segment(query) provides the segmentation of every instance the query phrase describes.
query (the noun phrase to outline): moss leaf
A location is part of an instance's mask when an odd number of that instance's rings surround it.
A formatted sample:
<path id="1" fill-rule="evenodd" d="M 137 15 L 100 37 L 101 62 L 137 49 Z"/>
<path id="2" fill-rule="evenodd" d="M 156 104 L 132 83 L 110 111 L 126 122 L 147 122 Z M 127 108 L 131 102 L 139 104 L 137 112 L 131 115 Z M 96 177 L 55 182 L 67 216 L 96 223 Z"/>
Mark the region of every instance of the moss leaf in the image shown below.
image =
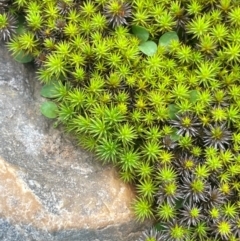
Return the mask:
<path id="1" fill-rule="evenodd" d="M 179 41 L 179 38 L 176 32 L 172 31 L 170 32 L 168 32 L 162 35 L 159 40 L 159 45 L 164 46 L 166 46 L 167 47 L 171 42 L 173 40 Z"/>
<path id="2" fill-rule="evenodd" d="M 147 41 L 149 37 L 149 33 L 144 27 L 138 26 L 132 26 L 132 33 L 139 38 L 142 42 L 146 42 Z"/>
<path id="3" fill-rule="evenodd" d="M 40 108 L 42 114 L 47 117 L 50 118 L 56 118 L 57 116 L 58 107 L 57 106 L 54 102 L 48 101 L 44 102 L 43 102 Z"/>
<path id="4" fill-rule="evenodd" d="M 145 54 L 148 56 L 150 56 L 154 55 L 157 51 L 157 44 L 155 42 L 151 41 L 146 41 L 148 42 L 144 42 L 139 45 L 139 49 Z"/>

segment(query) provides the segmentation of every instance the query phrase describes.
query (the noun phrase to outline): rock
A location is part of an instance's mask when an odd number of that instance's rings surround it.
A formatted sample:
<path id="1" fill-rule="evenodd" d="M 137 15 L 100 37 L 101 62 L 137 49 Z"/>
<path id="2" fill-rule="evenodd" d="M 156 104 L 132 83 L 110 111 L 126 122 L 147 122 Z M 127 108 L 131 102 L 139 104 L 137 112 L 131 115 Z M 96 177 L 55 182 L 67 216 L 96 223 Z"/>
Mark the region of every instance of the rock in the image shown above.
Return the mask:
<path id="1" fill-rule="evenodd" d="M 40 112 L 40 105 L 44 100 L 40 95 L 40 83 L 35 79 L 33 67 L 29 65 L 25 66 L 14 61 L 5 47 L 0 44 L 0 134 L 0 240 L 5 241 L 115 241 L 133 241 L 137 239 L 141 231 L 151 224 L 149 223 L 140 224 L 134 221 L 134 216 L 131 210 L 131 205 L 134 195 L 132 188 L 120 181 L 115 169 L 108 165 L 103 166 L 95 160 L 93 156 L 79 148 L 71 137 L 66 135 L 62 130 L 53 128 L 53 121 L 45 118 Z"/>

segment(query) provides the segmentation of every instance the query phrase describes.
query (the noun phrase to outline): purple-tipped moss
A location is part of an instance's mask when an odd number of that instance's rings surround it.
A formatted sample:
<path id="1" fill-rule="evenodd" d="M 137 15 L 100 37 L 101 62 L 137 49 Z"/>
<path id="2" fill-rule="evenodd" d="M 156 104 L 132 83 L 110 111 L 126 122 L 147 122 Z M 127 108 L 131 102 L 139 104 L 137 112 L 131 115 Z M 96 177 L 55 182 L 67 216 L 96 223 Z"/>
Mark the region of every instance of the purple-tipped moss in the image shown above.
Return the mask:
<path id="1" fill-rule="evenodd" d="M 70 1 L 59 0 L 57 3 L 57 7 L 59 11 L 60 14 L 62 15 L 66 15 L 71 10 L 75 3 L 74 4 L 74 0 Z"/>
<path id="2" fill-rule="evenodd" d="M 181 155 L 179 158 L 178 157 L 174 163 L 179 174 L 182 175 L 187 175 L 194 172 L 195 168 L 199 161 L 191 155 L 187 154 L 183 154 L 185 155 Z"/>
<path id="3" fill-rule="evenodd" d="M 177 146 L 178 145 L 177 141 L 170 137 L 172 136 L 169 135 L 167 135 L 162 138 L 162 143 L 165 149 L 166 148 L 168 150 L 174 150 Z"/>
<path id="4" fill-rule="evenodd" d="M 204 216 L 202 212 L 202 208 L 197 206 L 195 205 L 197 204 L 193 204 L 191 205 L 184 205 L 183 210 L 179 213 L 181 213 L 180 223 L 189 227 L 194 226 L 196 226 L 200 221 L 204 220 Z"/>
<path id="5" fill-rule="evenodd" d="M 6 11 L 8 4 L 9 0 L 0 0 L 0 14 Z"/>
<path id="6" fill-rule="evenodd" d="M 215 123 L 212 125 L 210 124 L 205 128 L 204 129 L 203 141 L 205 146 L 208 146 L 213 147 L 217 149 L 224 150 L 231 145 L 232 135 L 231 131 L 226 127 L 226 123 L 224 122 L 222 123 Z"/>
<path id="7" fill-rule="evenodd" d="M 137 241 L 165 241 L 165 237 L 162 233 L 158 231 L 153 227 L 149 229 L 148 229 L 144 231 L 143 231 L 141 235 Z"/>
<path id="8" fill-rule="evenodd" d="M 179 135 L 196 136 L 199 134 L 198 131 L 198 129 L 201 124 L 197 118 L 196 116 L 195 116 L 191 113 L 185 112 L 187 113 L 179 114 L 181 115 L 176 115 L 177 119 L 170 122 L 171 123 L 173 127 L 177 129 L 177 134 Z"/>
<path id="9" fill-rule="evenodd" d="M 208 199 L 207 195 L 206 195 L 208 192 L 210 187 L 206 180 L 200 178 L 196 178 L 194 175 L 189 173 L 188 175 L 184 175 L 182 178 L 182 184 L 180 187 L 183 197 L 184 195 L 185 201 L 185 202 L 189 202 L 190 204 L 202 202 L 206 202 Z"/>
<path id="10" fill-rule="evenodd" d="M 223 204 L 225 200 L 225 198 L 223 194 L 219 189 L 219 188 L 214 187 L 210 187 L 210 188 L 207 194 L 206 193 L 207 197 L 207 200 L 206 204 L 208 208 L 215 207 L 219 206 Z"/>
<path id="11" fill-rule="evenodd" d="M 186 226 L 183 225 L 175 220 L 176 221 L 170 222 L 169 222 L 163 226 L 165 227 L 164 233 L 166 236 L 166 240 L 177 241 L 186 241 L 189 236 L 189 231 Z"/>
<path id="12" fill-rule="evenodd" d="M 15 17 L 10 13 L 0 13 L 0 40 L 6 41 L 10 40 L 15 33 L 16 33 L 17 23 Z"/>
<path id="13" fill-rule="evenodd" d="M 183 197 L 181 194 L 181 190 L 178 189 L 178 184 L 174 182 L 168 182 L 170 183 L 165 183 L 159 186 L 159 187 L 158 191 L 156 195 L 157 201 L 157 203 L 161 205 L 163 202 L 167 202 L 169 204 L 174 206 L 176 202 L 177 201 Z"/>
<path id="14" fill-rule="evenodd" d="M 229 236 L 231 235 L 232 231 L 232 225 L 231 221 L 230 221 L 226 219 L 221 218 L 213 225 L 212 230 L 213 234 L 214 233 L 216 238 L 221 238 L 223 240 L 229 240 Z"/>
<path id="15" fill-rule="evenodd" d="M 131 17 L 132 15 L 131 3 L 125 2 L 121 0 L 113 0 L 104 6 L 104 8 L 103 13 L 106 17 L 110 25 L 114 26 L 112 27 L 114 28 L 120 25 L 128 25 L 128 23 L 127 19 Z"/>

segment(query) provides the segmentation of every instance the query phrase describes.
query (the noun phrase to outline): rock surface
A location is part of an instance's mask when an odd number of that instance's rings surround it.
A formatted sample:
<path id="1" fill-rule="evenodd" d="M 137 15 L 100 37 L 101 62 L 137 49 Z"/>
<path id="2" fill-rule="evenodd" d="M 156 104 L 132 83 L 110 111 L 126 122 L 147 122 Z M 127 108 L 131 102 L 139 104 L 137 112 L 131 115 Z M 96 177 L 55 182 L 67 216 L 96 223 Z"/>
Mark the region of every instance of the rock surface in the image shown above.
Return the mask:
<path id="1" fill-rule="evenodd" d="M 0 44 L 0 182 L 0 240 L 5 241 L 109 241 L 134 241 L 139 237 L 139 233 L 149 224 L 139 224 L 134 221 L 131 205 L 134 195 L 132 189 L 120 181 L 114 168 L 110 166 L 103 166 L 95 160 L 93 156 L 82 150 L 64 133 L 59 129 L 54 129 L 52 121 L 47 119 L 40 114 L 39 107 L 44 100 L 39 94 L 41 86 L 35 78 L 33 67 L 16 63 L 4 46 Z"/>

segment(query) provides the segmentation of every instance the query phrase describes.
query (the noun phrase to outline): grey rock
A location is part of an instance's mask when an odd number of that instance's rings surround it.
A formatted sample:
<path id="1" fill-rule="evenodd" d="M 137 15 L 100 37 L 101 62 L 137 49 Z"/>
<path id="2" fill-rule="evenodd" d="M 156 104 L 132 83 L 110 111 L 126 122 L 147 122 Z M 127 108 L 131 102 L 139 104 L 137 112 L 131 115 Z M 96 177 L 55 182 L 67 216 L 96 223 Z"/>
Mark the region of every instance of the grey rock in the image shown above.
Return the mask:
<path id="1" fill-rule="evenodd" d="M 152 224 L 148 222 L 140 224 L 135 221 L 131 206 L 134 196 L 134 192 L 132 188 L 120 181 L 115 169 L 111 166 L 99 164 L 90 153 L 84 151 L 77 145 L 72 137 L 63 132 L 61 128 L 57 129 L 53 128 L 54 121 L 45 118 L 40 112 L 40 106 L 44 99 L 40 95 L 41 84 L 36 80 L 33 66 L 20 64 L 14 61 L 5 47 L 1 43 L 0 48 L 0 159 L 0 240 L 7 241 L 133 241 L 137 239 L 142 230 Z"/>

